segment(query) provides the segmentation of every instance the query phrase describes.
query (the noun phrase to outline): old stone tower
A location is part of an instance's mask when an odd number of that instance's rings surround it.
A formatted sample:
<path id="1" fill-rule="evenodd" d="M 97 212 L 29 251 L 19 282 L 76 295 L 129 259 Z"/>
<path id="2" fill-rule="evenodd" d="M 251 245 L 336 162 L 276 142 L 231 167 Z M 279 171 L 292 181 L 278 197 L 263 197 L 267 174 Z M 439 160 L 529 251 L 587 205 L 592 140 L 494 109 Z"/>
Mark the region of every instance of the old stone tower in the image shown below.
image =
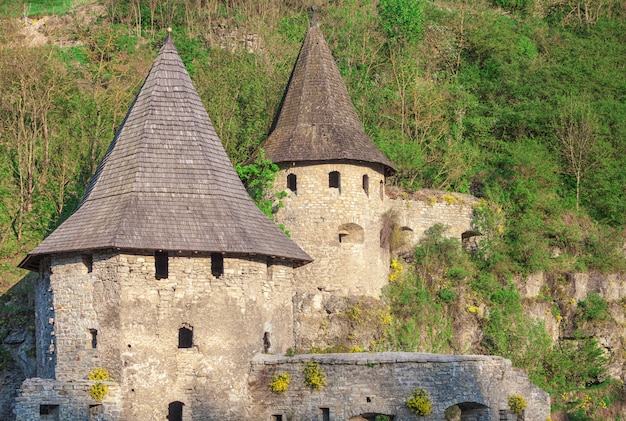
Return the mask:
<path id="1" fill-rule="evenodd" d="M 385 211 L 385 177 L 396 172 L 394 165 L 376 147 L 363 130 L 329 48 L 314 18 L 308 31 L 294 69 L 273 131 L 261 146 L 266 156 L 280 167 L 277 188 L 288 192 L 288 196 L 277 216 L 277 221 L 283 223 L 291 231 L 293 239 L 314 258 L 314 262 L 296 273 L 298 289 L 302 292 L 326 291 L 347 294 L 378 296 L 382 287 L 386 282 L 389 269 L 389 250 L 380 246 L 381 216 Z"/>
<path id="2" fill-rule="evenodd" d="M 381 214 L 396 206 L 401 225 L 418 233 L 435 221 L 458 222 L 455 236 L 470 224 L 465 207 L 451 213 L 444 206 L 392 201 L 384 195 L 384 178 L 396 170 L 365 135 L 319 28 L 315 24 L 310 27 L 273 132 L 265 144 L 266 155 L 280 165 L 281 186 L 292 191 L 280 216 L 304 252 L 255 207 L 236 174 L 169 35 L 76 211 L 21 262 L 20 266 L 39 273 L 35 291 L 37 359 L 37 377 L 24 380 L 13 410 L 17 420 L 198 421 L 220 420 L 315 421 L 376 419 L 381 414 L 394 421 L 415 419 L 405 402 L 415 388 L 423 389 L 432 399 L 432 413 L 424 421 L 442 420 L 447 407 L 457 406 L 464 421 L 499 421 L 516 419 L 507 408 L 508 395 L 521 394 L 527 399 L 526 419 L 543 420 L 549 415 L 549 397 L 504 358 L 483 356 L 450 356 L 410 353 L 370 353 L 285 356 L 287 349 L 302 343 L 315 323 L 316 302 L 347 294 L 376 296 L 387 279 L 389 252 L 380 242 Z M 303 369 L 312 365 L 326 374 L 326 386 L 320 390 L 308 386 Z M 275 375 L 288 375 L 292 382 L 281 394 L 269 387 Z M 89 375 L 101 367 L 111 376 L 97 381 Z M 92 393 L 98 384 L 107 386 L 106 393 Z"/>
<path id="3" fill-rule="evenodd" d="M 258 352 L 284 353 L 293 343 L 292 297 L 294 268 L 312 260 L 255 207 L 234 171 L 199 97 L 169 36 L 75 213 L 26 257 L 20 266 L 40 273 L 36 294 L 37 373 L 43 388 L 51 394 L 41 393 L 38 400 L 17 407 L 18 419 L 84 419 L 102 412 L 105 419 L 134 420 L 168 419 L 175 420 L 198 418 L 194 413 L 202 414 L 203 419 L 246 419 L 247 381 L 250 359 Z M 87 374 L 96 367 L 105 367 L 115 381 L 111 388 L 115 401 L 104 407 L 85 393 Z M 38 391 L 25 385 L 23 396 Z"/>

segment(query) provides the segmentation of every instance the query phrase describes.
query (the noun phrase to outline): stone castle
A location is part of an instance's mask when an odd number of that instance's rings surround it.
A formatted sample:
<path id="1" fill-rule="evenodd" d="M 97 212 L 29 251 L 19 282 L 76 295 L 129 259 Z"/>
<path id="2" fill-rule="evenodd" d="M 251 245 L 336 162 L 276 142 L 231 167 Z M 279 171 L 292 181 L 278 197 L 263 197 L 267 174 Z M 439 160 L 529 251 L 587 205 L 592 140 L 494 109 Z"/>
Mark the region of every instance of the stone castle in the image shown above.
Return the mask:
<path id="1" fill-rule="evenodd" d="M 276 188 L 289 193 L 276 217 L 292 234 L 291 240 L 257 209 L 238 178 L 169 35 L 76 211 L 21 262 L 20 266 L 40 274 L 35 288 L 37 377 L 24 380 L 13 408 L 17 420 L 322 420 L 416 420 L 405 404 L 413 389 L 425 389 L 432 402 L 432 413 L 423 420 L 443 420 L 446 408 L 458 405 L 461 420 L 518 420 L 509 410 L 508 397 L 517 393 L 528 401 L 524 419 L 544 421 L 549 414 L 549 395 L 532 385 L 525 374 L 500 357 L 439 355 L 411 353 L 365 353 L 285 356 L 289 349 L 301 348 L 317 319 L 310 314 L 324 311 L 324 302 L 342 296 L 378 296 L 388 277 L 390 252 L 380 241 L 384 215 L 393 212 L 407 243 L 415 243 L 429 227 L 439 222 L 450 227 L 446 234 L 462 238 L 472 236 L 471 197 L 460 198 L 454 206 L 440 201 L 390 199 L 385 192 L 385 178 L 396 171 L 393 164 L 378 150 L 364 132 L 321 31 L 314 21 L 309 29 L 290 80 L 273 131 L 262 146 L 267 157 L 280 166 Z M 326 386 L 318 390 L 305 385 L 303 368 L 312 362 L 325 374 Z M 272 391 L 270 384 L 277 374 L 289 374 L 291 381 L 283 394 Z"/>

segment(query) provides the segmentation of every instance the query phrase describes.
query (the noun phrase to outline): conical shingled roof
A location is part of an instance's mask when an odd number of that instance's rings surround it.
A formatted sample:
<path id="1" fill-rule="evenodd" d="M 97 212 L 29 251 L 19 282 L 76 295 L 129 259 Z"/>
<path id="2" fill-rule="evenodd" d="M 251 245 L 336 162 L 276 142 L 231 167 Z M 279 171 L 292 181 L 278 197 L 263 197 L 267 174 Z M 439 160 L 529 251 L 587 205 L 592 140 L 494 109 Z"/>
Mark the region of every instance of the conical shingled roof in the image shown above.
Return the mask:
<path id="1" fill-rule="evenodd" d="M 374 144 L 364 132 L 339 71 L 321 31 L 314 19 L 308 31 L 295 66 L 273 131 L 261 146 L 267 158 L 275 163 L 286 162 L 317 161 L 360 161 L 384 164 L 387 174 L 394 174 L 396 170 L 393 164 Z"/>
<path id="2" fill-rule="evenodd" d="M 77 210 L 22 261 L 20 267 L 37 271 L 39 259 L 48 254 L 110 248 L 127 249 L 215 252 L 264 255 L 293 260 L 297 266 L 313 260 L 268 219 L 252 202 L 227 156 L 170 36 L 169 35 L 91 182 Z"/>

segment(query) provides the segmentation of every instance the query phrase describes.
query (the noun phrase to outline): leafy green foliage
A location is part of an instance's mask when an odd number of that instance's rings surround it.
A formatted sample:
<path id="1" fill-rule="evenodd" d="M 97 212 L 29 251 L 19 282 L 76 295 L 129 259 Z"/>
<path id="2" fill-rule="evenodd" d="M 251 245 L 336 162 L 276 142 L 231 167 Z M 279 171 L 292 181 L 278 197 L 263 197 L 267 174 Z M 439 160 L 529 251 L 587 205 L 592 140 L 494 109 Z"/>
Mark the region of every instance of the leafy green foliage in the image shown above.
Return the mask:
<path id="1" fill-rule="evenodd" d="M 420 36 L 423 31 L 423 10 L 424 0 L 379 0 L 377 5 L 382 27 L 391 40 L 398 42 L 415 42 Z"/>
<path id="2" fill-rule="evenodd" d="M 253 163 L 246 165 L 241 165 L 237 164 L 235 167 L 240 178 L 244 184 L 250 196 L 262 212 L 272 219 L 276 208 L 282 206 L 281 199 L 287 194 L 283 191 L 277 193 L 273 193 L 273 185 L 279 170 L 278 166 L 274 164 L 264 156 L 263 150 L 260 150 Z"/>

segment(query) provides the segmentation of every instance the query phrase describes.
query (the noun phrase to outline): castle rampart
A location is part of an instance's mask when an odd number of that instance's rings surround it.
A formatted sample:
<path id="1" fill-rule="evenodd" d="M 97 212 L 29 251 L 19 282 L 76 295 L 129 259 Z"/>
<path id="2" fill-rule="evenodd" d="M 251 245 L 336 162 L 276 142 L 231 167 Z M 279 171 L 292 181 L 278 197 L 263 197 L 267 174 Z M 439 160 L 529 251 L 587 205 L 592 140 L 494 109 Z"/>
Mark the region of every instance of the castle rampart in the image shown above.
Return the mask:
<path id="1" fill-rule="evenodd" d="M 444 410 L 456 404 L 462 411 L 462 420 L 489 421 L 514 420 L 518 417 L 510 413 L 508 397 L 517 393 L 524 397 L 528 405 L 524 413 L 524 419 L 542 421 L 550 416 L 549 395 L 530 383 L 524 373 L 512 367 L 510 361 L 500 357 L 486 356 L 459 356 L 413 353 L 357 353 L 351 354 L 305 355 L 286 357 L 259 355 L 252 362 L 251 389 L 258 419 L 325 420 L 361 420 L 360 416 L 388 415 L 395 421 L 416 420 L 405 404 L 415 387 L 427 391 L 432 403 L 432 414 L 419 418 L 425 420 L 444 420 Z M 315 362 L 324 373 L 327 386 L 315 391 L 304 385 L 303 367 L 309 362 Z M 269 385 L 274 375 L 284 373 L 291 375 L 288 390 L 283 393 L 272 393 Z"/>

